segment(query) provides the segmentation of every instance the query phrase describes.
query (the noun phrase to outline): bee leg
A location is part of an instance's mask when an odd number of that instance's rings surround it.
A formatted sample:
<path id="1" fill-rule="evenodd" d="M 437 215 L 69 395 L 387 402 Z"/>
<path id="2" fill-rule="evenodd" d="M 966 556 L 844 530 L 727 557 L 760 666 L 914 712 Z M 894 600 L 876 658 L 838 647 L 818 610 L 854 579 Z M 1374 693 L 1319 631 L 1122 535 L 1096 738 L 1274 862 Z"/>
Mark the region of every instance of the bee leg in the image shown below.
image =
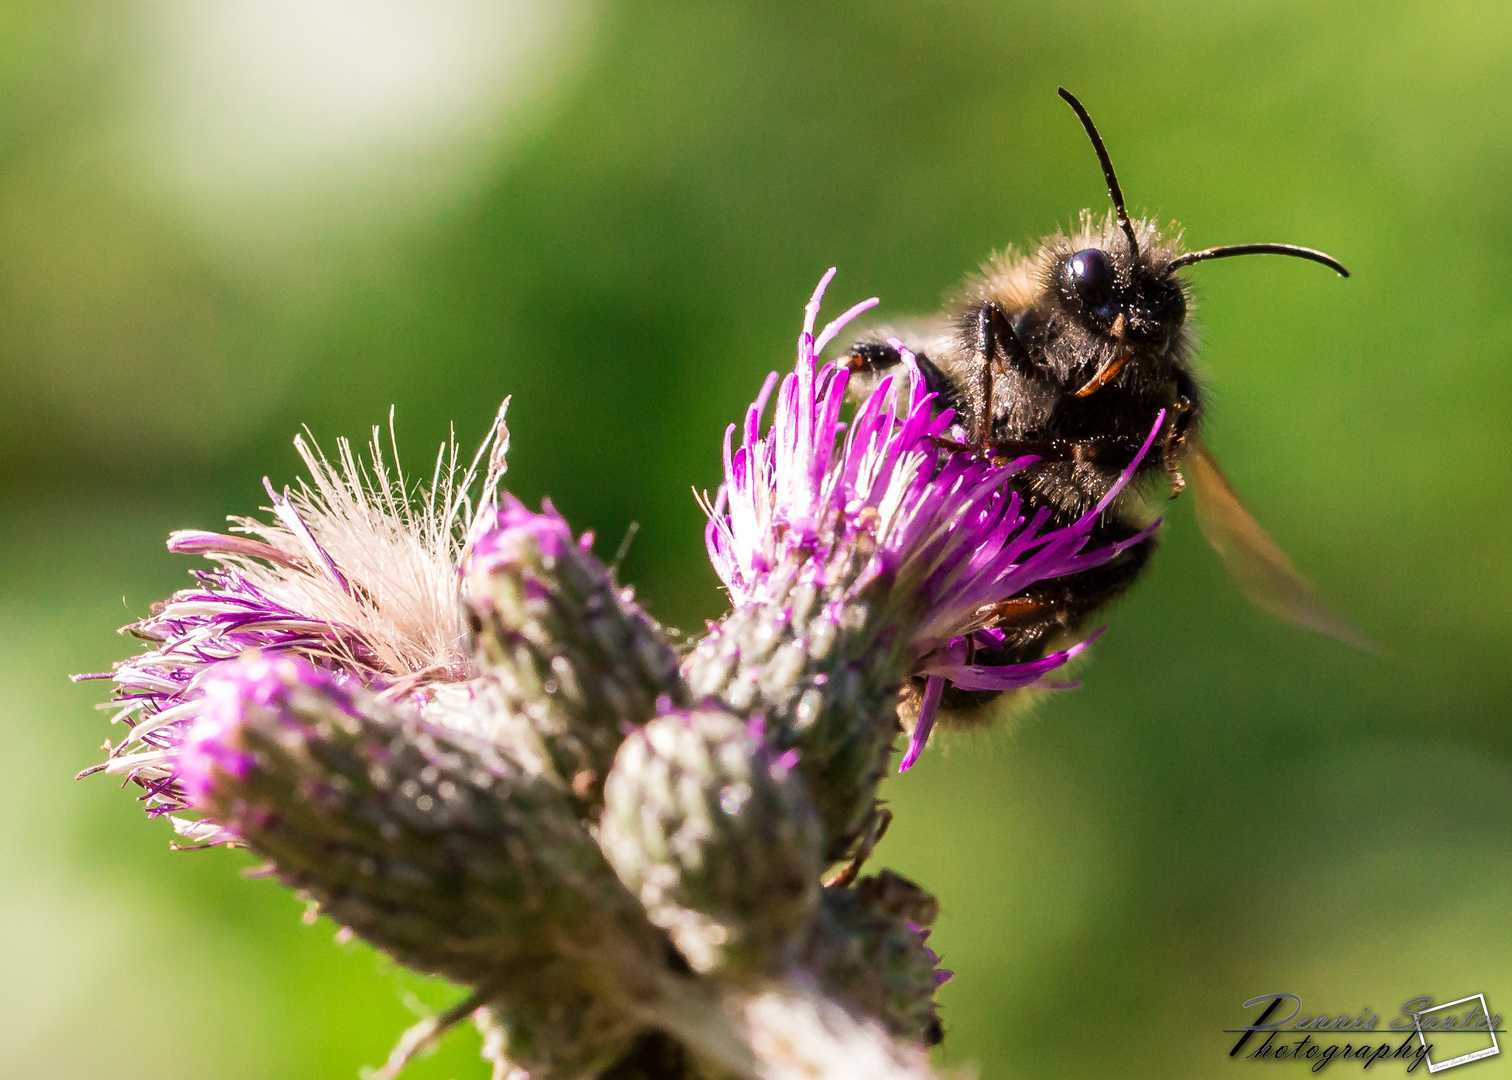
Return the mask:
<path id="1" fill-rule="evenodd" d="M 1031 456 L 1043 461 L 1066 461 L 1075 459 L 1077 445 L 1060 440 L 998 439 L 993 444 L 993 464 L 1004 465 L 1019 457 Z"/>
<path id="2" fill-rule="evenodd" d="M 979 308 L 976 335 L 976 348 L 981 361 L 977 395 L 977 415 L 970 441 L 978 453 L 985 457 L 991 454 L 990 444 L 993 416 L 993 369 L 996 358 L 996 343 L 995 322 L 1001 319 L 1001 310 L 994 304 L 986 304 Z"/>
<path id="3" fill-rule="evenodd" d="M 964 452 L 973 452 L 978 448 L 972 444 L 963 443 L 941 436 L 933 436 L 932 441 L 937 448 L 959 453 Z"/>
<path id="4" fill-rule="evenodd" d="M 1189 373 L 1177 371 L 1177 401 L 1173 409 L 1174 415 L 1170 432 L 1163 447 L 1163 465 L 1172 485 L 1171 500 L 1179 497 L 1185 489 L 1186 481 L 1181 468 L 1187 440 L 1197 421 L 1198 411 L 1196 404 L 1198 397 L 1196 385 Z"/>
<path id="5" fill-rule="evenodd" d="M 998 456 L 992 442 L 994 381 L 994 370 L 1006 373 L 1004 361 L 1012 363 L 1015 368 L 1028 377 L 1039 377 L 1040 373 L 1029 352 L 1003 311 L 997 304 L 988 302 L 977 308 L 974 345 L 981 362 L 974 401 L 975 415 L 970 442 L 983 457 Z"/>
<path id="6" fill-rule="evenodd" d="M 884 342 L 855 342 L 843 358 L 845 364 L 852 372 L 880 372 L 898 365 L 902 360 L 901 353 L 896 347 Z"/>
<path id="7" fill-rule="evenodd" d="M 901 351 L 887 342 L 859 341 L 850 346 L 839 362 L 848 372 L 848 391 L 854 395 L 864 396 L 875 390 L 885 376 L 891 373 L 902 364 Z"/>
<path id="8" fill-rule="evenodd" d="M 849 371 L 849 387 L 852 393 L 867 394 L 874 390 L 884 377 L 893 373 L 903 364 L 903 354 L 897 346 L 889 342 L 858 341 L 850 347 L 839 362 Z M 965 414 L 963 395 L 954 384 L 924 352 L 916 348 L 910 350 L 927 391 L 935 395 L 935 410 L 952 409 L 959 415 Z"/>
<path id="9" fill-rule="evenodd" d="M 1004 359 L 1011 362 L 1020 372 L 1030 377 L 1036 377 L 1038 372 L 1030 354 L 1001 308 L 996 303 L 987 303 L 978 308 L 975 345 L 982 364 L 979 377 L 978 396 L 979 408 L 973 442 L 986 454 L 990 443 L 993 418 L 993 368 L 1002 372 Z"/>
<path id="10" fill-rule="evenodd" d="M 893 819 L 893 812 L 880 806 L 874 806 L 864 828 L 853 857 L 849 863 L 829 879 L 823 882 L 824 887 L 847 887 L 856 880 L 863 866 L 887 831 Z"/>
<path id="11" fill-rule="evenodd" d="M 1015 458 L 1028 456 L 1044 461 L 1058 461 L 1071 460 L 1071 451 L 1061 441 L 1005 440 L 993 440 L 986 448 L 986 453 L 992 465 L 1003 466 L 1010 464 Z M 958 453 L 983 453 L 981 444 L 974 442 L 963 443 L 941 436 L 933 436 L 935 447 Z"/>
<path id="12" fill-rule="evenodd" d="M 1182 471 L 1182 460 L 1184 452 L 1184 436 L 1180 429 L 1180 416 L 1181 402 L 1176 405 L 1177 417 L 1162 445 L 1161 456 L 1161 463 L 1171 485 L 1170 499 L 1174 500 L 1184 492 L 1186 481 Z"/>
<path id="13" fill-rule="evenodd" d="M 1047 596 L 1018 596 L 993 604 L 991 625 L 996 627 L 1009 626 L 1035 620 L 1044 614 L 1053 611 L 1062 600 Z"/>
<path id="14" fill-rule="evenodd" d="M 1003 360 L 1010 362 L 1021 374 L 1031 378 L 1040 378 L 1043 372 L 1003 311 L 996 303 L 986 303 L 978 312 L 976 351 L 991 362 L 998 362 L 1000 369 Z"/>

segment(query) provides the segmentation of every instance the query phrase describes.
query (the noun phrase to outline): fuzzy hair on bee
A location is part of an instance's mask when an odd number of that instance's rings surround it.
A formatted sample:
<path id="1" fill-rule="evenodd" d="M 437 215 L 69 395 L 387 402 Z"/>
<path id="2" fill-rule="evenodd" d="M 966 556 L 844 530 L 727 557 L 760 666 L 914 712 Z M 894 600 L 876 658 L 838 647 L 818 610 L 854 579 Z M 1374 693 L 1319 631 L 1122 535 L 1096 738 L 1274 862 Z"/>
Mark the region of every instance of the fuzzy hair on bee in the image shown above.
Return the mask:
<path id="1" fill-rule="evenodd" d="M 1194 370 L 1189 293 L 1180 272 L 1198 262 L 1246 254 L 1278 254 L 1320 262 L 1347 278 L 1345 266 L 1323 252 L 1287 244 L 1244 244 L 1188 251 L 1177 225 L 1164 232 L 1153 219 L 1131 219 L 1104 143 L 1081 102 L 1063 88 L 1059 93 L 1077 113 L 1098 157 L 1114 208 L 1104 216 L 1083 210 L 1074 233 L 1047 236 L 1026 253 L 1010 249 L 987 262 L 933 320 L 911 329 L 876 328 L 853 343 L 843 357 L 857 392 L 865 394 L 910 351 L 940 409 L 954 409 L 956 439 L 949 446 L 997 459 L 1035 458 L 1010 481 L 1029 513 L 1046 512 L 1048 528 L 1066 527 L 1097 504 L 1135 460 L 1157 419 L 1161 426 L 1152 450 L 1139 462 L 1133 482 L 1099 515 L 1088 546 L 1126 545 L 1110 562 L 1064 578 L 1042 582 L 993 606 L 987 631 L 970 642 L 976 665 L 995 666 L 1036 660 L 1083 634 L 1092 616 L 1125 593 L 1145 569 L 1157 543 L 1154 534 L 1135 540 L 1156 517 L 1162 500 L 1180 495 L 1191 481 L 1203 530 L 1251 601 L 1284 619 L 1366 649 L 1369 642 L 1321 601 L 1247 511 L 1200 440 L 1204 393 Z M 988 723 L 1009 705 L 1006 694 L 945 688 L 939 715 L 945 725 Z M 923 685 L 907 687 L 900 714 L 910 728 Z"/>

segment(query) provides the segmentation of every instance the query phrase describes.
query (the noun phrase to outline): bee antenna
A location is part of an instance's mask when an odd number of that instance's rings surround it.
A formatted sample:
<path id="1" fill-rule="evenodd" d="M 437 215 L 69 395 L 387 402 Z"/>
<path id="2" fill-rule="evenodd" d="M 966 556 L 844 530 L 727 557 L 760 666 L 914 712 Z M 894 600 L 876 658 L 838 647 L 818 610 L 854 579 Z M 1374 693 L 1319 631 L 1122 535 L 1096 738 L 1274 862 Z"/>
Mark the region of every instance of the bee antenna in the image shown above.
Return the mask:
<path id="1" fill-rule="evenodd" d="M 1310 260 L 1329 267 L 1342 277 L 1347 278 L 1351 275 L 1346 267 L 1336 259 L 1324 252 L 1295 245 L 1275 243 L 1255 243 L 1222 246 L 1186 253 L 1167 263 L 1166 272 L 1172 272 L 1195 263 L 1214 259 L 1253 254 L 1278 254 Z"/>
<path id="2" fill-rule="evenodd" d="M 1137 257 L 1138 247 L 1134 230 L 1126 210 L 1123 195 L 1107 150 L 1090 116 L 1078 99 L 1062 86 L 1057 92 L 1075 111 L 1093 145 L 1101 166 L 1110 196 L 1114 204 L 1119 224 L 1128 239 L 1131 255 Z"/>

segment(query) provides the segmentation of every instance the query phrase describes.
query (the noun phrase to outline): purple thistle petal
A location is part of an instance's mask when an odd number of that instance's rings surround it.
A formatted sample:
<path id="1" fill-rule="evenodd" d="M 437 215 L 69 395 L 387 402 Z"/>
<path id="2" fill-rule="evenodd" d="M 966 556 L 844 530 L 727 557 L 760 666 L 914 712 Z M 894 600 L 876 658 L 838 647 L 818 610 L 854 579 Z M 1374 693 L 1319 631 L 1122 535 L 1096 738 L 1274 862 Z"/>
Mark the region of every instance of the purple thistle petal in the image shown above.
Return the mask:
<path id="1" fill-rule="evenodd" d="M 1064 650 L 1051 653 L 1037 660 L 1002 666 L 973 665 L 964 662 L 965 647 L 958 650 L 963 659 L 958 663 L 952 661 L 950 652 L 935 653 L 924 661 L 919 671 L 932 681 L 936 679 L 947 680 L 961 690 L 976 691 L 1004 691 L 1039 684 L 1042 675 L 1063 665 L 1083 652 L 1102 635 L 1105 628 L 1101 628 L 1086 639 Z"/>
<path id="2" fill-rule="evenodd" d="M 481 507 L 475 519 L 470 534 L 466 561 L 470 567 L 486 573 L 514 558 L 514 541 L 518 536 L 528 537 L 549 558 L 559 557 L 566 548 L 575 544 L 570 526 L 547 499 L 541 513 L 531 512 L 519 499 L 507 492 L 502 492 L 497 502 Z M 592 540 L 591 534 L 585 533 L 590 545 Z"/>
<path id="3" fill-rule="evenodd" d="M 813 350 L 816 354 L 822 351 L 838 334 L 842 329 L 860 315 L 880 304 L 880 298 L 873 297 L 856 304 L 826 325 L 814 343 Z"/>
<path id="4" fill-rule="evenodd" d="M 904 756 L 899 767 L 899 773 L 907 771 L 917 760 L 926 745 L 936 717 L 941 700 L 946 679 L 939 675 L 931 675 L 927 680 L 919 716 Z"/>
<path id="5" fill-rule="evenodd" d="M 232 536 L 199 530 L 179 530 L 169 534 L 168 549 L 173 554 L 224 554 L 262 560 L 297 570 L 302 565 L 299 559 L 271 544 L 245 537 Z"/>
<path id="6" fill-rule="evenodd" d="M 814 335 L 820 304 L 835 270 L 825 273 L 806 309 L 795 368 L 776 383 L 776 405 L 765 431 L 761 422 L 777 376 L 769 376 L 742 424 L 728 428 L 723 451 L 725 479 L 715 499 L 704 501 L 710 516 L 705 535 L 710 560 L 737 608 L 769 602 L 795 581 L 828 584 L 864 558 L 862 571 L 849 576 L 851 596 L 882 581 L 912 614 L 895 613 L 916 660 L 911 676 L 927 676 L 926 705 L 903 761 L 906 769 L 923 749 L 944 685 L 990 690 L 1029 686 L 1085 649 L 1091 640 L 1029 663 L 992 667 L 966 664 L 962 641 L 991 621 L 994 606 L 1040 581 L 1093 568 L 1146 538 L 1159 522 L 1124 542 L 1087 551 L 1095 521 L 1129 485 L 1163 428 L 1162 411 L 1134 459 L 1098 503 L 1069 526 L 1045 531 L 1049 511 L 1040 507 L 1031 516 L 1008 481 L 1036 458 L 1024 457 L 1003 465 L 939 447 L 936 441 L 955 421 L 949 410 L 937 411 L 914 356 L 898 342 L 902 370 L 883 378 L 856 410 L 848 425 L 841 422 L 849 371 L 817 360 L 817 352 L 874 301 L 859 303 Z"/>

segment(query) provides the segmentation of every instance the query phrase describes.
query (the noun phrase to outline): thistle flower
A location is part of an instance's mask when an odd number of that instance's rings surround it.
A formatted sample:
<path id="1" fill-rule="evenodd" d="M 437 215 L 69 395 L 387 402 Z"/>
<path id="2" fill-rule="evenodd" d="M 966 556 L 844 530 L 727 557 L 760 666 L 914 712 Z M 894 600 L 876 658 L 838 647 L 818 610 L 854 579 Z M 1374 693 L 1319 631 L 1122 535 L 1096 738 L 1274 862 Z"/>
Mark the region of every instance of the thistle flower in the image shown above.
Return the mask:
<path id="1" fill-rule="evenodd" d="M 851 320 L 877 301 L 859 303 L 814 335 L 816 317 L 833 269 L 822 279 L 807 308 L 795 369 L 781 380 L 771 427 L 763 436 L 761 418 L 778 377 L 770 375 L 747 413 L 739 447 L 733 445 L 735 425 L 726 430 L 723 483 L 715 500 L 706 502 L 708 555 L 736 606 L 691 655 L 685 670 L 694 693 L 717 695 L 737 711 L 765 713 L 781 746 L 798 746 L 810 788 L 819 792 L 830 857 L 839 858 L 862 830 L 896 728 L 895 695 L 906 679 L 925 675 L 928 687 L 903 768 L 911 764 L 925 744 L 946 681 L 966 689 L 1004 690 L 1033 684 L 1085 647 L 1084 643 L 1032 663 L 990 667 L 969 663 L 968 638 L 989 639 L 993 605 L 1037 582 L 1095 567 L 1145 536 L 1090 552 L 1083 551 L 1097 518 L 1126 485 L 1160 429 L 1158 421 L 1138 456 L 1104 499 L 1070 527 L 1044 532 L 1045 511 L 1028 518 L 1009 479 L 1033 458 L 1000 464 L 941 441 L 954 415 L 937 411 L 912 355 L 904 350 L 907 384 L 887 376 L 857 409 L 848 426 L 840 420 L 848 373 L 842 366 L 818 363 L 817 354 Z"/>
<path id="2" fill-rule="evenodd" d="M 208 555 L 217 566 L 128 629 L 151 647 L 108 673 L 127 735 L 99 768 L 137 781 L 150 814 L 177 812 L 175 828 L 203 844 L 241 843 L 267 859 L 266 872 L 399 961 L 467 985 L 464 1000 L 407 1033 L 378 1077 L 392 1077 L 414 1051 L 472 1014 L 497 1077 L 703 1076 L 929 1078 L 925 1046 L 941 1036 L 933 993 L 946 976 L 925 940 L 939 905 L 926 891 L 886 871 L 855 880 L 880 822 L 874 795 L 898 728 L 898 690 L 909 678 L 927 680 L 905 767 L 922 749 L 944 685 L 990 690 L 1032 685 L 1086 644 L 1023 665 L 974 665 L 972 647 L 994 643 L 993 606 L 1038 581 L 1096 566 L 1126 546 L 1085 551 L 1093 520 L 1133 476 L 1137 458 L 1104 501 L 1071 527 L 1046 531 L 1044 515 L 1026 515 L 1010 480 L 1025 461 L 1003 464 L 957 449 L 911 357 L 842 423 L 846 372 L 815 357 L 870 300 L 813 333 L 829 272 L 810 301 L 793 373 L 767 379 L 738 446 L 726 435 L 724 486 L 708 508 L 707 548 L 735 606 L 680 663 L 665 634 L 548 503 L 537 513 L 497 489 L 508 441 L 502 411 L 488 440 L 465 468 L 451 443 L 419 494 L 386 459 L 376 432 L 366 464 L 342 440 L 335 465 L 303 438 L 295 441 L 312 477 L 296 490 L 270 491 L 272 521 L 234 518 L 232 533 L 175 532 L 170 550 Z M 848 871 L 821 888 L 824 867 L 849 856 Z M 776 417 L 763 435 L 761 413 L 775 389 Z"/>
<path id="3" fill-rule="evenodd" d="M 379 429 L 373 428 L 369 462 L 359 461 L 347 439 L 339 439 L 336 464 L 301 436 L 294 442 L 311 478 L 280 493 L 265 479 L 274 521 L 233 516 L 231 535 L 189 529 L 171 534 L 167 545 L 173 553 L 205 555 L 219 565 L 196 574 L 198 585 L 179 592 L 123 631 L 154 646 L 104 674 L 75 677 L 114 681 L 114 719 L 131 727 L 104 764 L 91 770 L 126 776 L 141 786 L 148 815 L 171 813 L 185 807 L 174 764 L 179 743 L 200 708 L 196 686 L 205 672 L 252 649 L 301 657 L 335 677 L 400 700 L 432 685 L 460 682 L 469 674 L 458 567 L 473 518 L 471 493 L 487 455 L 482 497 L 488 503 L 504 469 L 507 450 L 506 401 L 475 457 L 464 467 L 454 439 L 440 449 L 430 485 L 414 497 L 394 451 L 393 466 L 387 464 Z M 175 821 L 183 834 L 202 843 L 224 840 L 211 826 Z"/>

